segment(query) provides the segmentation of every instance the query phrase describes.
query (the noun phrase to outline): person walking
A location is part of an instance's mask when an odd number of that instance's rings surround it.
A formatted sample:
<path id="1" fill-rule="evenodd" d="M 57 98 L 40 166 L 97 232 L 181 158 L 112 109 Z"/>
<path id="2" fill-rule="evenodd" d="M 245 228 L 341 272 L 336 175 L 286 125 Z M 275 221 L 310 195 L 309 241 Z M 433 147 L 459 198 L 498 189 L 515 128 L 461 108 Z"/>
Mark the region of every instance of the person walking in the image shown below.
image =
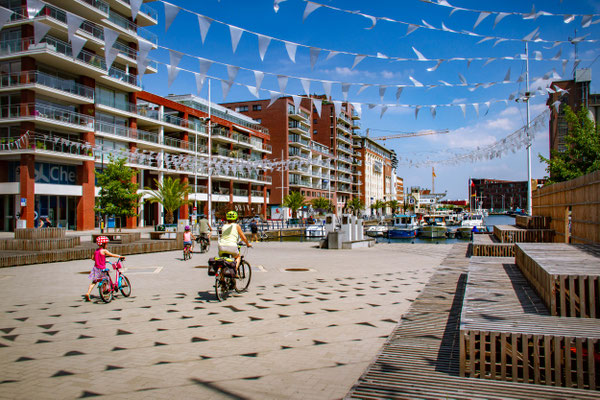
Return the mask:
<path id="1" fill-rule="evenodd" d="M 251 232 L 251 242 L 258 242 L 258 226 L 256 220 L 257 219 L 252 219 L 252 220 L 249 225 Z"/>

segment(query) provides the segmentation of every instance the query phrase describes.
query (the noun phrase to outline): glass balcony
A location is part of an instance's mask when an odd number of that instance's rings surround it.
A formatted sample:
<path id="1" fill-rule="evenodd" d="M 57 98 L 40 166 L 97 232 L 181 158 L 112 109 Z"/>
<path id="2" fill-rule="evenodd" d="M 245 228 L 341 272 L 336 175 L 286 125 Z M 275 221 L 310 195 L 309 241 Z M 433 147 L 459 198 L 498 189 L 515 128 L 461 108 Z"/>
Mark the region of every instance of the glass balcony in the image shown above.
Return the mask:
<path id="1" fill-rule="evenodd" d="M 0 118 L 13 118 L 34 117 L 74 125 L 81 127 L 81 130 L 90 131 L 94 130 L 94 118 L 89 116 L 61 108 L 39 103 L 22 103 L 13 105 L 0 107 Z"/>
<path id="2" fill-rule="evenodd" d="M 252 190 L 251 193 L 252 196 L 255 197 L 261 197 L 261 199 L 264 195 L 263 191 L 257 190 Z"/>
<path id="3" fill-rule="evenodd" d="M 234 188 L 233 191 L 233 195 L 236 196 L 243 196 L 247 197 L 249 192 L 248 191 L 247 189 L 242 189 Z"/>
<path id="4" fill-rule="evenodd" d="M 51 152 L 71 155 L 93 157 L 93 153 L 91 149 L 87 149 L 72 145 L 73 142 L 82 144 L 86 144 L 86 142 L 69 138 L 67 144 L 61 141 L 62 138 L 58 136 L 52 136 L 33 133 L 29 133 L 28 140 L 20 141 L 20 150 L 30 150 L 42 152 Z M 7 144 L 13 142 L 16 138 L 0 138 L 0 144 Z M 13 151 L 12 149 L 2 151 Z"/>
<path id="5" fill-rule="evenodd" d="M 159 138 L 157 133 L 150 132 L 137 129 L 134 129 L 123 126 L 108 123 L 100 121 L 96 121 L 96 132 L 98 132 L 120 136 L 128 138 L 146 141 L 151 143 L 158 144 L 159 142 Z"/>
<path id="6" fill-rule="evenodd" d="M 310 144 L 308 140 L 303 138 L 296 134 L 289 134 L 288 138 L 291 145 L 292 144 L 299 144 L 303 146 L 309 147 L 309 143 Z"/>
<path id="7" fill-rule="evenodd" d="M 292 131 L 301 131 L 297 133 L 305 134 L 309 135 L 310 134 L 308 126 L 299 122 L 295 121 L 289 121 L 288 124 L 288 128 Z"/>
<path id="8" fill-rule="evenodd" d="M 20 86 L 35 84 L 43 86 L 60 91 L 65 93 L 82 97 L 92 100 L 94 99 L 94 89 L 80 84 L 73 81 L 60 78 L 38 71 L 26 71 L 21 73 L 9 74 L 4 74 L 0 75 L 0 88 L 5 88 L 12 87 L 16 88 Z"/>
<path id="9" fill-rule="evenodd" d="M 146 4 L 142 4 L 139 11 L 147 15 L 151 18 L 157 21 L 158 15 L 157 11 L 150 7 Z M 121 0 L 127 4 L 130 4 L 130 0 Z"/>
<path id="10" fill-rule="evenodd" d="M 108 20 L 110 21 L 131 33 L 144 39 L 154 44 L 158 43 L 157 35 L 144 28 L 138 26 L 124 17 L 111 11 L 110 10 Z"/>
<path id="11" fill-rule="evenodd" d="M 215 116 L 242 126 L 268 135 L 269 134 L 269 130 L 261 125 L 252 123 L 236 116 L 220 110 L 215 108 L 211 108 L 211 115 Z M 179 101 L 175 99 L 174 101 L 178 101 L 179 103 L 204 112 L 208 114 L 208 106 L 202 103 L 196 101 L 190 100 Z"/>
<path id="12" fill-rule="evenodd" d="M 96 8 L 106 14 L 109 14 L 109 10 L 110 8 L 108 4 L 102 0 L 76 0 L 90 5 Z"/>

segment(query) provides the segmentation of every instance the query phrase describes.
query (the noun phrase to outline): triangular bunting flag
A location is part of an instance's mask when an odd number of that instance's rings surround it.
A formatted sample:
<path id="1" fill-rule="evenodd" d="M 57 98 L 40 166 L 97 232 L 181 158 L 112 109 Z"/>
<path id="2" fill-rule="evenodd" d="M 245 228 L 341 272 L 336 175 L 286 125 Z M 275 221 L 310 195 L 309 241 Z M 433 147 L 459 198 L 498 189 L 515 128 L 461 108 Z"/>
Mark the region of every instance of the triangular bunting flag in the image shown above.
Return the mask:
<path id="1" fill-rule="evenodd" d="M 307 1 L 307 4 L 303 14 L 303 23 L 309 15 L 321 6 L 320 4 L 312 3 L 314 2 Z"/>
<path id="2" fill-rule="evenodd" d="M 277 75 L 277 79 L 280 91 L 281 94 L 284 95 L 287 85 L 288 81 L 288 77 L 284 75 Z"/>
<path id="3" fill-rule="evenodd" d="M 499 12 L 496 17 L 494 22 L 493 29 L 494 29 L 499 22 L 504 18 L 509 15 L 509 13 L 501 12 Z"/>
<path id="4" fill-rule="evenodd" d="M 259 96 L 259 94 L 257 88 L 253 86 L 247 85 L 246 86 L 247 88 L 254 97 L 258 98 Z"/>
<path id="5" fill-rule="evenodd" d="M 380 115 L 380 119 L 382 119 L 383 116 L 388 109 L 388 106 L 382 106 Z"/>
<path id="6" fill-rule="evenodd" d="M 328 81 L 321 81 L 326 97 L 327 101 L 331 96 L 332 82 Z"/>
<path id="7" fill-rule="evenodd" d="M 419 118 L 418 117 L 418 114 L 422 106 L 419 105 L 415 107 L 415 119 Z"/>
<path id="8" fill-rule="evenodd" d="M 415 87 L 423 87 L 424 85 L 415 79 L 411 76 L 409 76 L 409 78 L 413 83 Z"/>
<path id="9" fill-rule="evenodd" d="M 44 38 L 49 31 L 51 27 L 50 26 L 38 21 L 34 21 L 34 42 L 35 44 L 39 44 L 42 39 Z"/>
<path id="10" fill-rule="evenodd" d="M 233 53 L 235 53 L 239 42 L 241 38 L 243 31 L 242 29 L 230 25 L 229 27 L 230 31 L 232 46 Z"/>
<path id="11" fill-rule="evenodd" d="M 310 59 L 311 69 L 315 70 L 314 69 L 314 67 L 318 58 L 319 54 L 321 50 L 320 48 L 310 47 Z"/>
<path id="12" fill-rule="evenodd" d="M 354 61 L 353 65 L 352 65 L 351 69 L 354 69 L 360 62 L 366 58 L 366 56 L 364 55 L 356 55 Z"/>
<path id="13" fill-rule="evenodd" d="M 177 76 L 180 70 L 180 69 L 175 66 L 171 65 L 167 65 L 168 73 L 168 87 L 170 87 Z"/>
<path id="14" fill-rule="evenodd" d="M 223 100 L 224 102 L 230 90 L 232 85 L 233 85 L 233 81 L 229 81 L 221 80 L 222 91 L 223 95 Z"/>
<path id="15" fill-rule="evenodd" d="M 301 104 L 302 98 L 301 96 L 297 95 L 292 95 L 293 100 L 296 113 L 299 113 L 299 109 Z"/>
<path id="16" fill-rule="evenodd" d="M 406 36 L 410 35 L 412 33 L 420 27 L 417 25 L 412 24 L 408 24 Z"/>
<path id="17" fill-rule="evenodd" d="M 437 113 L 436 110 L 437 106 L 434 105 L 430 107 L 430 111 L 433 119 L 435 119 Z"/>
<path id="18" fill-rule="evenodd" d="M 35 18 L 45 5 L 46 4 L 39 0 L 27 0 L 27 13 L 28 19 L 32 19 Z"/>
<path id="19" fill-rule="evenodd" d="M 344 101 L 347 101 L 348 97 L 349 90 L 351 85 L 350 83 L 342 83 L 341 85 L 341 89 Z"/>
<path id="20" fill-rule="evenodd" d="M 165 1 L 163 1 L 164 6 L 165 20 L 165 32 L 167 32 L 173 21 L 177 15 L 180 10 L 180 8 L 172 4 L 168 3 Z"/>
<path id="21" fill-rule="evenodd" d="M 402 93 L 403 89 L 403 87 L 399 86 L 396 91 L 395 98 L 396 96 L 396 101 L 398 101 Z"/>
<path id="22" fill-rule="evenodd" d="M 237 76 L 237 75 L 239 71 L 240 67 L 238 66 L 227 65 L 228 80 L 231 82 L 233 82 Z"/>
<path id="23" fill-rule="evenodd" d="M 321 116 L 322 102 L 322 100 L 313 98 L 312 100 L 316 110 L 319 117 Z"/>
<path id="24" fill-rule="evenodd" d="M 342 102 L 340 101 L 333 101 L 334 107 L 335 116 L 336 118 L 341 115 Z"/>
<path id="25" fill-rule="evenodd" d="M 71 42 L 74 35 L 81 25 L 83 23 L 84 19 L 70 12 L 66 12 L 67 25 L 68 29 L 68 41 Z"/>
<path id="26" fill-rule="evenodd" d="M 274 91 L 270 91 L 269 89 L 270 95 L 270 102 L 267 107 L 268 108 L 280 97 L 280 93 Z"/>
<path id="27" fill-rule="evenodd" d="M 271 41 L 271 37 L 266 36 L 258 34 L 257 36 L 258 40 L 259 56 L 260 54 L 261 61 L 264 61 L 264 57 Z"/>
<path id="28" fill-rule="evenodd" d="M 262 82 L 264 78 L 264 72 L 258 71 L 253 71 L 255 76 L 256 88 L 257 92 L 259 91 L 262 84 Z"/>
<path id="29" fill-rule="evenodd" d="M 480 13 L 474 26 L 473 25 L 473 29 L 474 29 L 487 17 L 492 13 L 489 12 L 480 12 Z"/>
<path id="30" fill-rule="evenodd" d="M 201 35 L 202 43 L 204 44 L 207 34 L 213 20 L 210 18 L 202 15 L 198 15 L 198 19 L 199 27 Z"/>
<path id="31" fill-rule="evenodd" d="M 330 60 L 330 59 L 339 54 L 341 53 L 337 51 L 334 51 L 330 50 L 328 55 L 327 56 L 325 60 L 326 61 Z"/>
<path id="32" fill-rule="evenodd" d="M 310 96 L 310 81 L 309 79 L 301 78 L 300 81 L 306 95 L 306 96 Z"/>
<path id="33" fill-rule="evenodd" d="M 6 8 L 0 6 L 0 30 L 2 29 L 7 22 L 11 19 L 12 15 L 14 12 L 13 11 Z"/>
<path id="34" fill-rule="evenodd" d="M 286 50 L 287 50 L 288 55 L 291 60 L 291 61 L 295 63 L 295 57 L 297 48 L 297 44 L 285 41 L 284 40 Z"/>
<path id="35" fill-rule="evenodd" d="M 71 39 L 72 51 L 72 55 L 74 59 L 76 59 L 80 53 L 87 41 L 87 39 L 79 37 L 78 35 L 74 35 Z"/>
<path id="36" fill-rule="evenodd" d="M 387 86 L 385 85 L 380 85 L 379 88 L 379 92 L 380 100 L 383 104 L 383 100 L 386 90 L 387 90 Z"/>
<path id="37" fill-rule="evenodd" d="M 511 69 L 510 66 L 504 78 L 503 82 L 507 83 L 510 82 Z"/>
<path id="38" fill-rule="evenodd" d="M 360 119 L 362 115 L 362 104 L 357 102 L 353 102 L 351 103 L 359 117 Z"/>
<path id="39" fill-rule="evenodd" d="M 143 0 L 129 0 L 130 5 L 131 9 L 132 16 L 132 20 L 135 21 L 135 20 L 143 2 Z"/>
<path id="40" fill-rule="evenodd" d="M 152 44 L 144 40 L 138 40 L 138 48 L 139 50 L 137 59 L 138 67 L 138 71 L 140 75 L 143 75 L 145 72 L 147 64 L 147 57 L 149 53 L 152 48 Z"/>
<path id="41" fill-rule="evenodd" d="M 362 84 L 362 85 L 359 89 L 357 93 L 357 95 L 359 95 L 366 89 L 371 86 L 373 85 L 369 84 Z"/>
<path id="42" fill-rule="evenodd" d="M 197 94 L 200 95 L 202 89 L 205 81 L 205 74 L 203 77 L 201 74 L 197 73 L 195 73 L 195 78 L 197 90 Z"/>

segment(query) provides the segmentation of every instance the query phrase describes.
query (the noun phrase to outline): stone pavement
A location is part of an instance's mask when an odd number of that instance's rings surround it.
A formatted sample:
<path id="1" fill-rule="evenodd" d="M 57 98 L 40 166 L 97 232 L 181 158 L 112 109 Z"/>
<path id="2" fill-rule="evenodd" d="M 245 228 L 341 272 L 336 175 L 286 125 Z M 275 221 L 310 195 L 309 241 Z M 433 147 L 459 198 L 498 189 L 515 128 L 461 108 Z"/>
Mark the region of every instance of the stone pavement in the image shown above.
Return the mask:
<path id="1" fill-rule="evenodd" d="M 101 396 L 118 399 L 147 398 L 265 399 L 287 398 L 306 399 L 332 399 L 344 397 L 380 350 L 386 339 L 451 247 L 447 245 L 411 244 L 378 244 L 375 248 L 337 251 L 316 249 L 314 243 L 285 243 L 259 243 L 247 254 L 254 271 L 249 292 L 234 296 L 221 303 L 215 300 L 212 276 L 208 277 L 205 267 L 208 258 L 216 253 L 214 247 L 208 255 L 195 254 L 192 260 L 182 261 L 180 251 L 130 256 L 124 263 L 134 291 L 131 298 L 118 297 L 109 304 L 100 303 L 96 295 L 92 303 L 83 302 L 82 295 L 87 289 L 91 260 L 0 269 L 0 398 L 49 399 Z M 285 268 L 310 270 L 302 272 L 286 272 Z"/>

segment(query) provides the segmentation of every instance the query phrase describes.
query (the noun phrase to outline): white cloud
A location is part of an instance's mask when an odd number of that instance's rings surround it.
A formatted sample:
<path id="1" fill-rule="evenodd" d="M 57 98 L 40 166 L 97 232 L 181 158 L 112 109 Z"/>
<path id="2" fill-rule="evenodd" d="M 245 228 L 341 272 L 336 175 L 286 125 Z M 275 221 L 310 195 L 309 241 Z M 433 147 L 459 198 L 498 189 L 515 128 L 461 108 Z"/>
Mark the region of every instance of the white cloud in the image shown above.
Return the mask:
<path id="1" fill-rule="evenodd" d="M 457 98 L 452 101 L 452 104 L 462 104 L 467 102 L 467 99 L 465 98 Z"/>
<path id="2" fill-rule="evenodd" d="M 385 70 L 381 72 L 383 78 L 386 79 L 391 79 L 395 77 L 395 76 L 394 72 L 389 71 Z"/>

